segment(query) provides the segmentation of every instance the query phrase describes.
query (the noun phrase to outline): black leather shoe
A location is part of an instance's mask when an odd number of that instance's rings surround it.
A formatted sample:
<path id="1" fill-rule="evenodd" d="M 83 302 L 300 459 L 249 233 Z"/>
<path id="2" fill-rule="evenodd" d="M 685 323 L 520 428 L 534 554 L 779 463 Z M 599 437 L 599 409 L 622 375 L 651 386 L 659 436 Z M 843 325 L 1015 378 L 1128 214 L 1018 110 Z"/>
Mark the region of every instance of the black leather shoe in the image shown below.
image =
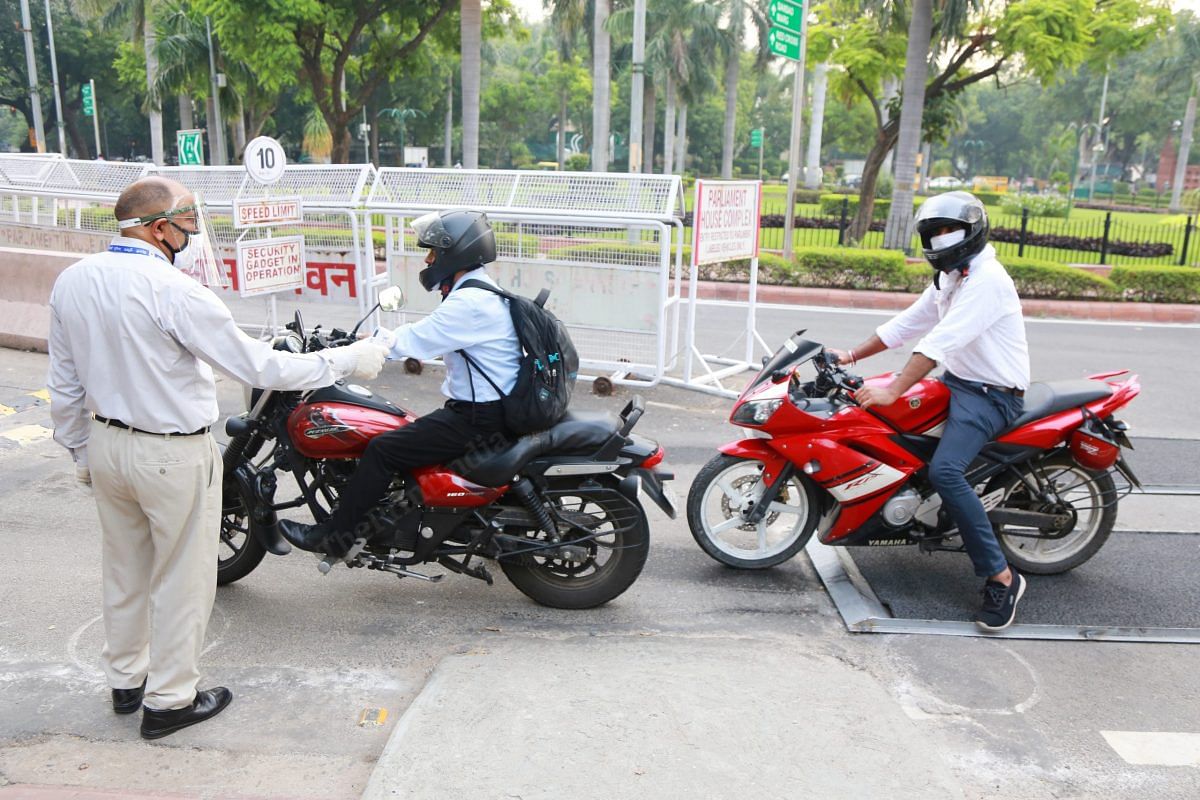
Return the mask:
<path id="1" fill-rule="evenodd" d="M 143 739 L 157 739 L 213 717 L 226 708 L 232 700 L 232 692 L 223 686 L 197 692 L 196 697 L 192 705 L 181 709 L 165 710 L 144 709 L 140 732 Z"/>
<path id="2" fill-rule="evenodd" d="M 145 686 L 145 680 L 140 687 L 129 689 L 111 689 L 113 711 L 118 714 L 129 714 L 141 709 Z"/>
<path id="3" fill-rule="evenodd" d="M 329 531 L 323 524 L 309 524 L 285 520 L 279 520 L 279 529 L 285 539 L 294 546 L 305 551 L 316 552 L 325 552 L 324 547 Z"/>

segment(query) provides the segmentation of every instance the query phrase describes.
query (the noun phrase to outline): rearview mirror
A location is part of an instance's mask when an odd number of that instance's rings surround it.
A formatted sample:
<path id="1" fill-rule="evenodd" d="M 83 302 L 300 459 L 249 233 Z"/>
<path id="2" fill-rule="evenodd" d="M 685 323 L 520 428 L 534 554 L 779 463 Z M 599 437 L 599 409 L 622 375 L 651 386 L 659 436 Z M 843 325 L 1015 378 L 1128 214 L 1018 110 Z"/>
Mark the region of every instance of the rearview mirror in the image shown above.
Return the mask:
<path id="1" fill-rule="evenodd" d="M 402 289 L 397 286 L 392 286 L 379 293 L 379 306 L 381 310 L 388 312 L 395 312 L 400 310 L 404 304 L 404 295 Z"/>

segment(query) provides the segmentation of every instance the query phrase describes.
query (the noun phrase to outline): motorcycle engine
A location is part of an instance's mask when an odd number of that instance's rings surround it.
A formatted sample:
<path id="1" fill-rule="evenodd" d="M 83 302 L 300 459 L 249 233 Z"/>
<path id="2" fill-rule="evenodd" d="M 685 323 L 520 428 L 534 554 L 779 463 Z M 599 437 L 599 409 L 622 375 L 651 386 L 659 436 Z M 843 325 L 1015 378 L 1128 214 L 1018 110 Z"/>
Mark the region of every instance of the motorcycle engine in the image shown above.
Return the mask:
<path id="1" fill-rule="evenodd" d="M 888 500 L 882 509 L 881 515 L 884 522 L 889 526 L 895 528 L 905 527 L 913 518 L 922 502 L 920 494 L 914 489 L 910 487 L 902 490 Z"/>

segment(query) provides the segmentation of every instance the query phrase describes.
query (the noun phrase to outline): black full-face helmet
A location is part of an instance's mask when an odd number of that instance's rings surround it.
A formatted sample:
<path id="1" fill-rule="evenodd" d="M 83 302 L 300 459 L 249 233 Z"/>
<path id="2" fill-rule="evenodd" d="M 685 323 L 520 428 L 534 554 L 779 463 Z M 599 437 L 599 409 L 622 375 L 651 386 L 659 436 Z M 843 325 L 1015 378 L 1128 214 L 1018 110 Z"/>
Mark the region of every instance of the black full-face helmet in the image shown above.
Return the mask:
<path id="1" fill-rule="evenodd" d="M 461 209 L 453 209 L 429 213 L 416 219 L 412 223 L 419 246 L 433 250 L 435 258 L 419 275 L 420 282 L 427 291 L 434 291 L 441 283 L 460 271 L 468 270 L 496 260 L 495 236 L 484 212 Z"/>
<path id="2" fill-rule="evenodd" d="M 984 204 L 977 198 L 966 191 L 952 191 L 931 197 L 922 203 L 917 212 L 915 224 L 922 243 L 924 256 L 934 269 L 944 272 L 965 268 L 972 258 L 983 250 L 988 241 L 989 225 Z M 938 249 L 934 248 L 931 240 L 939 231 L 947 226 L 965 230 L 965 237 L 961 242 Z"/>

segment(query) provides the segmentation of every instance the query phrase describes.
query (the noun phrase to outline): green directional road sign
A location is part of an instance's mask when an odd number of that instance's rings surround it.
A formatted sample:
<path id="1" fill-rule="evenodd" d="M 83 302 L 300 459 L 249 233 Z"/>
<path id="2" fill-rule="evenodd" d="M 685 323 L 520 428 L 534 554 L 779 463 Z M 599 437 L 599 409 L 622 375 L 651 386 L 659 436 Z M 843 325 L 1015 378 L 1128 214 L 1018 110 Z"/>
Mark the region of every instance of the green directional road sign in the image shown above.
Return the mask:
<path id="1" fill-rule="evenodd" d="M 773 24 L 796 33 L 801 32 L 801 18 L 803 10 L 802 4 L 788 0 L 771 0 L 768 10 L 768 16 Z"/>
<path id="2" fill-rule="evenodd" d="M 756 128 L 751 131 L 750 143 L 752 147 L 761 148 L 763 143 L 763 128 Z"/>
<path id="3" fill-rule="evenodd" d="M 85 84 L 81 87 L 82 99 L 82 108 L 83 114 L 90 117 L 94 115 L 94 100 L 92 92 L 92 86 L 89 84 Z"/>
<path id="4" fill-rule="evenodd" d="M 769 48 L 772 53 L 794 61 L 800 61 L 801 39 L 797 33 L 781 28 L 772 28 L 768 34 L 768 42 Z"/>
<path id="5" fill-rule="evenodd" d="M 195 129 L 191 130 L 181 130 L 177 131 L 178 162 L 180 166 L 203 166 L 204 160 L 202 130 Z"/>

